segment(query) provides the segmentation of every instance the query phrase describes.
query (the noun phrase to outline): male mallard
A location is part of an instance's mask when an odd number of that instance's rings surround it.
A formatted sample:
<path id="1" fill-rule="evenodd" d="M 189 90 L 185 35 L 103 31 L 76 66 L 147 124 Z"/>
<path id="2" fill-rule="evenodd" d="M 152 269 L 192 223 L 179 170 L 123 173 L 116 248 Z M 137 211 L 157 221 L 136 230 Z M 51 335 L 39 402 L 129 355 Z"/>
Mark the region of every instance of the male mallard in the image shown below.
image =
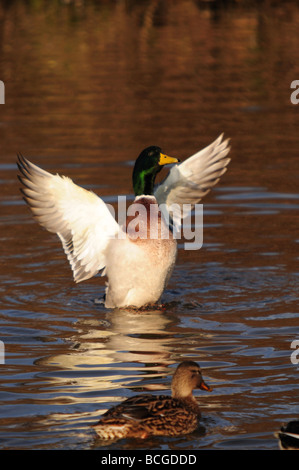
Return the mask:
<path id="1" fill-rule="evenodd" d="M 281 450 L 299 450 L 299 420 L 294 420 L 289 422 L 286 426 L 282 426 L 279 432 L 277 432 L 273 435 L 279 439 L 279 446 Z"/>
<path id="2" fill-rule="evenodd" d="M 208 391 L 213 390 L 203 380 L 201 372 L 197 363 L 192 361 L 184 361 L 177 368 L 173 376 L 171 387 L 172 393 L 171 397 L 164 395 L 157 396 L 148 394 L 139 396 L 134 396 L 126 400 L 120 404 L 107 411 L 93 428 L 101 439 L 117 439 L 129 437 L 145 438 L 151 435 L 161 435 L 176 436 L 191 433 L 197 428 L 201 414 L 196 398 L 192 394 L 193 389 L 198 388 Z"/>
<path id="3" fill-rule="evenodd" d="M 134 220 L 133 215 L 127 217 L 126 223 L 122 227 L 118 224 L 105 203 L 94 193 L 77 186 L 67 177 L 49 174 L 20 155 L 18 157 L 18 166 L 22 174 L 18 177 L 25 187 L 21 190 L 37 221 L 48 230 L 58 235 L 71 266 L 75 282 L 79 282 L 90 278 L 100 271 L 108 278 L 105 300 L 105 306 L 109 308 L 134 306 L 138 308 L 158 302 L 162 294 L 174 267 L 177 250 L 177 243 L 172 233 L 171 226 L 162 215 L 158 204 L 163 203 L 169 212 L 175 206 L 179 208 L 186 204 L 190 204 L 190 210 L 214 186 L 225 171 L 230 159 L 226 157 L 229 151 L 228 140 L 222 141 L 222 134 L 217 140 L 182 163 L 173 167 L 164 181 L 154 189 L 155 177 L 165 164 L 179 163 L 178 159 L 163 155 L 159 147 L 152 146 L 142 151 L 135 163 L 133 174 L 133 183 L 135 198 L 133 205 L 140 214 L 137 226 L 133 224 Z M 172 213 L 173 220 L 177 219 L 179 210 Z M 151 237 L 152 232 L 157 235 Z"/>

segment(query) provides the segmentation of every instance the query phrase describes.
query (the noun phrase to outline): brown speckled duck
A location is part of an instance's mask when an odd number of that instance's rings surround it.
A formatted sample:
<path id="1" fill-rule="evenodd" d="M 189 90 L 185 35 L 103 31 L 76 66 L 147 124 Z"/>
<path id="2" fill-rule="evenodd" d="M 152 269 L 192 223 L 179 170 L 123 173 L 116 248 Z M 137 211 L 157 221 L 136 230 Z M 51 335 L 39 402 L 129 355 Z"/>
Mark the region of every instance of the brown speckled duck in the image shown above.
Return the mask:
<path id="1" fill-rule="evenodd" d="M 193 389 L 198 388 L 208 391 L 213 390 L 204 381 L 199 367 L 197 363 L 192 361 L 183 361 L 177 368 L 173 376 L 171 388 L 172 392 L 172 396 L 161 395 L 157 396 L 149 394 L 131 397 L 120 404 L 108 410 L 94 427 L 95 431 L 101 439 L 116 439 L 134 437 L 143 439 L 155 435 L 162 435 L 175 436 L 187 434 L 196 430 L 201 414 L 196 398 L 192 394 Z"/>

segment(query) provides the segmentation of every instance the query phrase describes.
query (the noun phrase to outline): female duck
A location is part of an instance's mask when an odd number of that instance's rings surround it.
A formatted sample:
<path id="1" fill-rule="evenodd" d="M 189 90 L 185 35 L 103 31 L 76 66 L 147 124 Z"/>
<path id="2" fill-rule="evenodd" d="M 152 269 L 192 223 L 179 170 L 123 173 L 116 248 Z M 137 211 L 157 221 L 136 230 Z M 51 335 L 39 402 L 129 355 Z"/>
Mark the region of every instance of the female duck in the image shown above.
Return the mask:
<path id="1" fill-rule="evenodd" d="M 172 391 L 172 397 L 162 395 L 158 396 L 152 395 L 133 396 L 117 406 L 109 410 L 103 415 L 101 419 L 94 427 L 95 431 L 101 439 L 116 439 L 132 437 L 141 438 L 146 438 L 152 435 L 161 435 L 176 436 L 190 433 L 197 429 L 201 414 L 200 409 L 195 398 L 192 394 L 193 389 L 198 388 L 208 391 L 213 390 L 203 380 L 198 364 L 192 361 L 184 361 L 177 368 L 174 374 L 171 387 Z"/>
<path id="2" fill-rule="evenodd" d="M 109 308 L 133 306 L 139 308 L 159 301 L 174 267 L 177 250 L 176 240 L 172 236 L 171 224 L 162 216 L 159 206 L 162 202 L 169 212 L 172 206 L 180 207 L 184 204 L 189 204 L 190 210 L 218 181 L 230 160 L 225 156 L 229 153 L 228 141 L 222 141 L 221 135 L 215 142 L 178 165 L 173 166 L 165 180 L 155 189 L 154 184 L 157 173 L 167 164 L 178 163 L 178 159 L 169 157 L 161 153 L 161 148 L 152 146 L 146 149 L 141 153 L 135 163 L 133 174 L 133 183 L 135 199 L 124 225 L 120 226 L 113 217 L 106 204 L 94 193 L 76 185 L 68 177 L 49 174 L 20 155 L 18 163 L 21 174 L 19 178 L 24 186 L 22 190 L 26 201 L 30 207 L 36 220 L 49 231 L 58 234 L 71 266 L 75 282 L 80 282 L 90 278 L 100 271 L 108 278 L 105 300 L 105 306 Z M 172 220 L 176 220 L 178 215 L 172 211 Z"/>

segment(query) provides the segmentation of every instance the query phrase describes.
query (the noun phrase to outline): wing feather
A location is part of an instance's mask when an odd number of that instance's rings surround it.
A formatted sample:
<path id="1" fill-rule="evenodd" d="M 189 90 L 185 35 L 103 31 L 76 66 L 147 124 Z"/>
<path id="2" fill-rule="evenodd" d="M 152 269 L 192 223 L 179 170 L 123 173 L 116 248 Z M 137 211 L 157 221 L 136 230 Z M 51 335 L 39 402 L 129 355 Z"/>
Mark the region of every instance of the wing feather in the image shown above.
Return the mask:
<path id="1" fill-rule="evenodd" d="M 105 251 L 110 238 L 116 236 L 119 227 L 104 201 L 94 193 L 75 184 L 70 178 L 58 175 L 54 175 L 38 167 L 22 156 L 18 154 L 18 166 L 21 173 L 19 178 L 23 185 L 22 191 L 25 200 L 31 209 L 34 217 L 39 223 L 49 231 L 57 234 L 60 239 L 73 271 L 74 281 L 80 282 L 93 276 L 105 267 Z"/>
<path id="2" fill-rule="evenodd" d="M 172 216 L 173 220 L 177 222 L 183 216 L 183 204 L 190 204 L 190 211 L 211 189 L 211 188 L 217 184 L 220 178 L 227 170 L 227 166 L 231 160 L 227 156 L 230 150 L 229 139 L 223 140 L 223 133 L 217 139 L 208 146 L 191 156 L 180 164 L 173 166 L 168 175 L 162 183 L 156 187 L 154 193 L 159 205 L 164 204 L 168 211 Z M 184 215 L 187 215 L 185 211 Z"/>

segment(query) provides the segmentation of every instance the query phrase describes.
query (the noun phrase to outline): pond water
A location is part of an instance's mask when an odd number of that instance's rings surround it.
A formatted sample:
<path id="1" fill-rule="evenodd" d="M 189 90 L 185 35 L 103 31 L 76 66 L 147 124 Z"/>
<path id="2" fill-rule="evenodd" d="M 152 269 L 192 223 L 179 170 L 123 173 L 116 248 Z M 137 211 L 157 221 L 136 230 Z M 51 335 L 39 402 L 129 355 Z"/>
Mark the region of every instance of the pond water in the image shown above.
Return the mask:
<path id="1" fill-rule="evenodd" d="M 299 7 L 295 2 L 258 6 L 228 6 L 190 0 L 162 2 L 156 0 L 143 2 L 72 2 L 14 1 L 0 7 L 0 79 L 5 83 L 5 104 L 0 106 L 0 240 L 0 339 L 5 349 L 1 369 L 0 447 L 4 449 L 279 449 L 274 433 L 286 422 L 299 416 L 298 358 L 292 342 L 299 339 L 298 253 L 299 249 L 298 215 L 299 205 L 299 107 L 291 102 L 291 81 L 299 79 Z M 15 161 L 18 151 L 47 170 L 70 176 L 75 182 L 98 193 L 106 202 L 114 203 L 118 195 L 132 195 L 131 175 L 133 162 L 146 145 L 159 145 L 165 153 L 185 159 L 223 133 L 232 140 L 231 162 L 227 173 L 204 200 L 203 248 L 187 252 L 180 243 L 177 265 L 163 298 L 166 308 L 139 312 L 128 309 L 107 311 L 99 301 L 105 291 L 105 279 L 99 276 L 76 285 L 57 237 L 44 230 L 34 222 L 20 194 Z M 169 393 L 171 376 L 178 362 L 187 358 L 198 362 L 213 393 L 196 391 L 202 410 L 202 424 L 197 432 L 180 438 L 155 438 L 144 441 L 124 439 L 113 443 L 99 442 L 91 427 L 105 410 L 127 397 L 147 391 Z"/>

